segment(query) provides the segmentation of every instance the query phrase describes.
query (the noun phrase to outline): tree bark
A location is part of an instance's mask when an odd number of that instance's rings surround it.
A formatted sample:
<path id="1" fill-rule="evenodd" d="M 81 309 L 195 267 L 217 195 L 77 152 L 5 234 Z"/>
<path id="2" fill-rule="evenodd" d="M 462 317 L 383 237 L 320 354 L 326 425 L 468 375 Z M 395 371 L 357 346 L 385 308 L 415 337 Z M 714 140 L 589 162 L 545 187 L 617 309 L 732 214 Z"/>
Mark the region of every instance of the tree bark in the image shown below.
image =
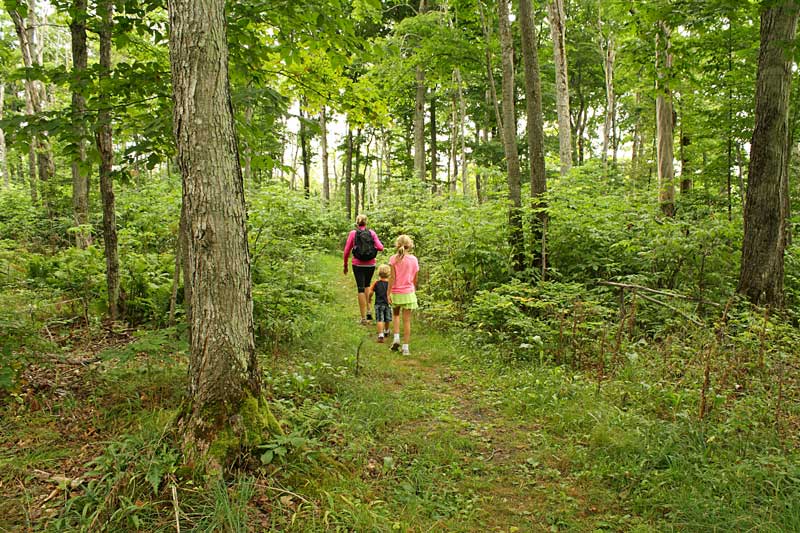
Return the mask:
<path id="1" fill-rule="evenodd" d="M 639 155 L 639 150 L 641 142 L 641 113 L 639 108 L 641 101 L 641 93 L 636 90 L 635 97 L 634 126 L 632 137 L 631 160 L 631 165 L 630 174 L 632 178 L 638 177 Z"/>
<path id="2" fill-rule="evenodd" d="M 229 87 L 225 0 L 169 0 L 170 58 L 174 99 L 174 129 L 183 181 L 183 199 L 189 236 L 185 253 L 190 271 L 186 281 L 191 287 L 191 310 L 189 319 L 192 333 L 189 364 L 190 402 L 179 422 L 189 457 L 200 457 L 210 450 L 214 456 L 209 460 L 221 462 L 230 456 L 230 436 L 238 437 L 238 447 L 254 446 L 262 441 L 264 432 L 277 425 L 257 414 L 264 406 L 261 394 L 261 381 L 255 350 L 250 268 L 243 183 Z"/>
<path id="3" fill-rule="evenodd" d="M 744 230 L 740 276 L 737 290 L 755 304 L 783 307 L 784 256 L 787 240 L 787 192 L 789 145 L 789 102 L 791 91 L 792 63 L 789 44 L 794 41 L 798 18 L 798 4 L 792 0 L 786 0 L 763 11 L 761 18 L 761 37 L 756 88 L 755 127 L 752 138 L 748 188 L 744 213 Z"/>
<path id="4" fill-rule="evenodd" d="M 556 91 L 559 143 L 560 172 L 562 176 L 570 171 L 572 164 L 572 152 L 569 95 L 569 86 L 567 66 L 565 29 L 566 25 L 566 18 L 563 0 L 551 0 L 548 4 L 548 15 L 551 31 L 551 35 L 554 45 L 554 59 L 556 70 Z"/>
<path id="5" fill-rule="evenodd" d="M 414 163 L 415 175 L 420 181 L 424 182 L 426 178 L 425 146 L 424 131 L 425 95 L 426 91 L 425 82 L 425 73 L 422 65 L 417 65 L 415 73 L 416 81 L 415 107 L 413 124 L 414 132 Z M 419 9 L 419 14 L 424 14 L 427 10 L 427 0 L 420 0 Z"/>
<path id="6" fill-rule="evenodd" d="M 252 185 L 253 178 L 252 165 L 252 158 L 253 150 L 250 142 L 247 137 L 245 137 L 244 148 L 244 155 L 243 159 L 244 163 L 243 176 L 244 181 Z M 252 124 L 254 111 L 252 103 L 249 102 L 245 104 L 244 115 L 245 124 L 250 128 Z M 259 185 L 262 179 L 259 176 Z"/>
<path id="7" fill-rule="evenodd" d="M 352 129 L 348 122 L 347 137 L 347 143 L 344 177 L 345 201 L 348 221 L 353 219 L 352 206 L 352 171 L 353 149 L 353 144 Z"/>
<path id="8" fill-rule="evenodd" d="M 97 115 L 96 142 L 100 157 L 99 176 L 101 196 L 103 207 L 103 232 L 106 261 L 107 288 L 109 316 L 112 321 L 119 319 L 120 279 L 115 211 L 115 199 L 112 176 L 113 166 L 112 120 L 110 109 L 110 95 L 101 92 L 99 100 L 101 107 Z M 113 0 L 104 0 L 98 3 L 98 13 L 101 18 L 99 66 L 100 87 L 110 77 L 111 67 Z"/>
<path id="9" fill-rule="evenodd" d="M 534 266 L 541 267 L 545 262 L 544 229 L 546 224 L 547 214 L 542 210 L 545 206 L 544 195 L 547 191 L 546 180 L 542 105 L 538 53 L 536 45 L 537 39 L 532 10 L 531 0 L 519 0 L 519 14 L 523 60 L 525 75 L 526 108 L 527 120 L 527 138 L 530 167 L 530 183 L 532 207 L 540 210 L 532 223 L 532 240 L 536 251 L 536 244 L 542 243 L 541 249 L 532 253 Z"/>
<path id="10" fill-rule="evenodd" d="M 328 153 L 327 136 L 327 126 L 326 107 L 324 104 L 321 110 L 319 119 L 321 134 L 321 148 L 322 170 L 323 181 L 322 186 L 323 199 L 326 203 L 330 201 L 330 190 L 328 161 L 329 157 Z"/>
<path id="11" fill-rule="evenodd" d="M 0 172 L 2 175 L 4 187 L 9 189 L 10 185 L 10 181 L 9 168 L 7 158 L 7 151 L 4 130 L 0 127 Z M 0 80 L 0 120 L 3 120 L 4 113 L 5 84 Z"/>
<path id="12" fill-rule="evenodd" d="M 512 264 L 515 271 L 521 271 L 525 269 L 524 244 L 522 225 L 521 196 L 521 176 L 516 134 L 516 123 L 514 89 L 514 73 L 513 44 L 509 20 L 509 13 L 507 0 L 498 0 L 499 32 L 502 51 L 502 128 L 508 176 L 509 200 L 509 243 L 512 253 Z"/>
<path id="13" fill-rule="evenodd" d="M 310 151 L 308 145 L 308 135 L 303 108 L 305 104 L 305 97 L 299 106 L 300 130 L 301 157 L 303 166 L 303 185 L 304 195 L 306 198 L 310 197 Z"/>
<path id="14" fill-rule="evenodd" d="M 50 198 L 51 179 L 55 172 L 50 145 L 46 132 L 33 136 L 31 140 L 29 167 L 31 173 L 31 194 L 35 204 L 38 200 L 36 173 L 38 169 L 38 180 L 42 188 L 42 200 L 46 208 L 51 215 Z M 24 68 L 29 69 L 35 66 L 41 66 L 41 44 L 37 29 L 38 23 L 36 19 L 36 0 L 28 0 L 27 4 L 28 12 L 28 20 L 23 19 L 19 12 L 11 9 L 9 13 L 13 21 L 20 45 Z M 26 92 L 26 112 L 30 115 L 40 115 L 43 110 L 43 102 L 45 97 L 44 86 L 41 82 L 26 76 L 25 84 Z"/>
<path id="15" fill-rule="evenodd" d="M 681 118 L 680 150 L 681 168 L 680 192 L 683 194 L 691 191 L 693 185 L 691 164 L 688 147 L 691 143 L 691 139 L 689 135 L 683 131 L 683 118 Z"/>
<path id="16" fill-rule="evenodd" d="M 362 130 L 360 127 L 356 132 L 354 148 L 355 154 L 353 179 L 355 202 L 355 212 L 356 216 L 363 212 L 362 199 L 363 198 L 362 193 L 359 189 L 363 183 L 363 179 L 360 173 L 361 158 Z"/>
<path id="17" fill-rule="evenodd" d="M 84 81 L 88 64 L 87 33 L 86 28 L 87 8 L 88 0 L 73 0 L 72 9 L 72 18 L 70 22 L 72 59 L 73 63 L 72 116 L 75 147 L 71 165 L 73 192 L 73 204 L 74 220 L 76 225 L 86 227 L 89 222 L 89 166 L 86 162 L 86 141 L 88 136 L 86 125 L 86 101 L 83 91 Z M 91 232 L 81 229 L 76 234 L 76 245 L 80 248 L 86 248 L 91 242 Z"/>
<path id="18" fill-rule="evenodd" d="M 460 70 L 457 66 L 454 71 L 456 80 L 459 108 L 459 128 L 458 132 L 460 139 L 460 164 L 462 184 L 462 193 L 465 197 L 469 194 L 467 164 L 465 131 L 466 113 L 466 105 L 463 92 L 463 82 Z"/>
<path id="19" fill-rule="evenodd" d="M 672 55 L 670 49 L 670 28 L 662 21 L 659 25 L 659 31 L 657 35 L 656 56 L 656 68 L 658 83 L 656 106 L 657 138 L 657 160 L 659 191 L 659 202 L 663 213 L 670 218 L 675 215 L 675 194 L 673 156 L 673 134 L 674 130 L 672 98 L 669 83 L 672 65 Z"/>
<path id="20" fill-rule="evenodd" d="M 435 91 L 437 87 L 433 86 L 430 101 L 430 137 L 431 177 L 432 189 L 434 193 L 437 192 L 439 183 L 437 174 L 438 166 L 438 156 L 437 133 L 436 110 L 437 104 Z"/>
<path id="21" fill-rule="evenodd" d="M 451 102 L 451 118 L 449 152 L 448 179 L 449 191 L 454 194 L 457 190 L 458 172 L 458 151 L 459 123 L 458 100 L 458 94 L 453 90 Z M 453 81 L 455 81 L 455 72 L 453 76 Z"/>
<path id="22" fill-rule="evenodd" d="M 426 178 L 426 171 L 424 129 L 425 77 L 424 72 L 421 66 L 417 66 L 416 71 L 416 90 L 414 120 L 414 161 L 415 175 L 419 180 L 424 182 Z"/>
<path id="23" fill-rule="evenodd" d="M 614 67 L 616 51 L 613 35 L 604 36 L 601 28 L 601 50 L 604 56 L 604 71 L 606 98 L 606 104 L 603 134 L 603 150 L 602 150 L 604 174 L 608 178 L 608 150 L 611 143 L 611 139 L 613 132 L 613 128 L 615 109 L 614 76 Z"/>

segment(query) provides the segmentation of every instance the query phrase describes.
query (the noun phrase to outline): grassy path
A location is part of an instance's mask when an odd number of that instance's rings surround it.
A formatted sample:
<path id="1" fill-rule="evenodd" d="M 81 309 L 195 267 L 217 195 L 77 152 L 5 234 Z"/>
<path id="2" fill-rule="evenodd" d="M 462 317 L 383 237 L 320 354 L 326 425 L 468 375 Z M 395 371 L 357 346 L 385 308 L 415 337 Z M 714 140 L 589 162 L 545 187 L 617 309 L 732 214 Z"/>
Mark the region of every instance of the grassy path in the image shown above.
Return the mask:
<path id="1" fill-rule="evenodd" d="M 330 529 L 337 525 L 360 531 L 579 531 L 620 530 L 622 520 L 627 531 L 635 527 L 650 529 L 616 508 L 614 495 L 571 472 L 572 459 L 555 437 L 546 435 L 536 418 L 515 416 L 503 409 L 501 376 L 479 364 L 479 357 L 465 352 L 452 336 L 434 330 L 418 319 L 412 327 L 411 356 L 405 357 L 389 350 L 389 344 L 376 344 L 374 328 L 356 325 L 357 309 L 353 280 L 340 274 L 332 279 L 335 295 L 329 318 L 320 332 L 321 350 L 332 355 L 354 353 L 360 342 L 361 375 L 337 389 L 343 420 L 338 428 L 342 442 L 340 456 L 351 465 L 346 475 L 324 475 L 315 499 L 328 498 L 328 522 L 317 523 L 320 513 L 296 513 L 298 530 Z M 339 263 L 327 257 L 321 266 L 323 272 L 335 272 Z"/>

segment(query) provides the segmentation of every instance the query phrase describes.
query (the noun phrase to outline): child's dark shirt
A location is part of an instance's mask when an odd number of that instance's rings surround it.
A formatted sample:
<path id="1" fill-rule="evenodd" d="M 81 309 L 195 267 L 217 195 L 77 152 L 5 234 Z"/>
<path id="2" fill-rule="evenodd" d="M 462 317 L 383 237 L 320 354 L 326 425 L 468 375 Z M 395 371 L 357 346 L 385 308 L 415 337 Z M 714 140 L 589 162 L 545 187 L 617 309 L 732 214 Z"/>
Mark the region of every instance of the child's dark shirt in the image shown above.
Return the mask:
<path id="1" fill-rule="evenodd" d="M 382 305 L 389 306 L 387 295 L 388 291 L 388 281 L 378 279 L 373 283 L 372 290 L 375 295 L 375 305 Z"/>

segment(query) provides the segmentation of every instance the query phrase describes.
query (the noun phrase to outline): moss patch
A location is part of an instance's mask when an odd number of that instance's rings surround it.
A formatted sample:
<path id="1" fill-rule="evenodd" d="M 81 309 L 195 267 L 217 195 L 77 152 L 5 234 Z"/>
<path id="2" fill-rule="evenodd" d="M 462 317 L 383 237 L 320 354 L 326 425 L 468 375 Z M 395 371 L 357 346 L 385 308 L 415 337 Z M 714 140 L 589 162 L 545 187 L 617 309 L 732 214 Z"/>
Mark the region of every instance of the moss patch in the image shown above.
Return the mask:
<path id="1" fill-rule="evenodd" d="M 230 424 L 219 431 L 209 446 L 208 453 L 214 463 L 221 464 L 228 464 L 243 452 L 250 450 L 264 443 L 270 435 L 281 435 L 283 431 L 264 398 L 247 395 L 240 405 L 238 413 L 233 415 L 229 418 Z"/>

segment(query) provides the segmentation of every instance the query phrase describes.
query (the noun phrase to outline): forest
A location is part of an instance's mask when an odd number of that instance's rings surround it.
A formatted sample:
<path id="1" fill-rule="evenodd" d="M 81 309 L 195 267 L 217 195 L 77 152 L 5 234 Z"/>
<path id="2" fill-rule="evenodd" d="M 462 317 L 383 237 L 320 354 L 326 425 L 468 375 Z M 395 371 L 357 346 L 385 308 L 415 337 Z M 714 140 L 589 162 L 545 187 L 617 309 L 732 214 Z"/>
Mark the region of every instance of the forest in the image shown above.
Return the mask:
<path id="1" fill-rule="evenodd" d="M 2 0 L 0 33 L 0 531 L 86 532 L 315 532 L 800 531 L 800 87 L 797 83 L 799 0 Z M 384 339 L 385 308 L 395 311 Z M 378 257 L 359 259 L 371 245 Z"/>

